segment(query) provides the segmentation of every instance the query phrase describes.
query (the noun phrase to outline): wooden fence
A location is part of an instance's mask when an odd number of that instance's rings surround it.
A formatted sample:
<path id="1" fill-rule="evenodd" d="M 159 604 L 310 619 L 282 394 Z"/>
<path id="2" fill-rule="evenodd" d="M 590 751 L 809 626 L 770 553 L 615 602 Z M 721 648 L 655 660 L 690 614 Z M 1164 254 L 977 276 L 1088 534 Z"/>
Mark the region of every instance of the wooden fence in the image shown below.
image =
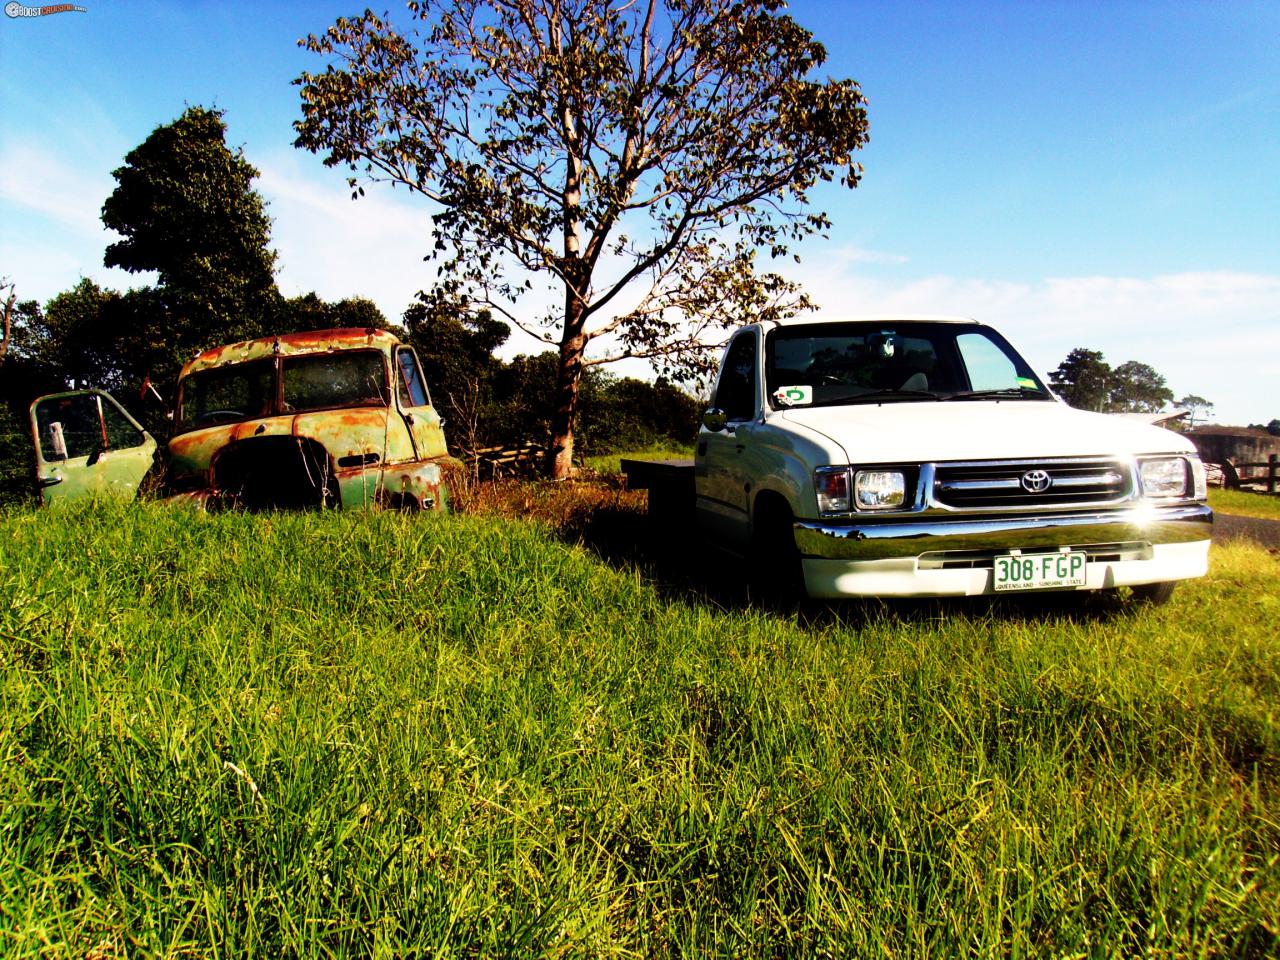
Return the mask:
<path id="1" fill-rule="evenodd" d="M 475 479 L 482 480 L 516 477 L 529 477 L 537 474 L 546 456 L 546 447 L 531 441 L 516 446 L 504 447 L 499 446 L 482 448 L 464 452 L 462 459 L 470 468 Z"/>
<path id="2" fill-rule="evenodd" d="M 1280 455 L 1270 454 L 1267 460 L 1235 463 L 1228 461 L 1223 466 L 1227 486 L 1236 488 L 1264 486 L 1267 493 L 1273 495 L 1280 491 Z"/>

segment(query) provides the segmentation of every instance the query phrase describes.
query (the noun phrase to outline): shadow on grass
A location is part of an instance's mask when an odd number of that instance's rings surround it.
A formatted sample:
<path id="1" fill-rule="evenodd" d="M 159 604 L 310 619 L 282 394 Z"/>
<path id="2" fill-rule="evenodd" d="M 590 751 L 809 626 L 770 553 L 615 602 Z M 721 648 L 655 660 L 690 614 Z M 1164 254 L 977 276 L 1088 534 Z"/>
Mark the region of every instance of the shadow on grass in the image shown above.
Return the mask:
<path id="1" fill-rule="evenodd" d="M 668 600 L 725 609 L 763 609 L 807 627 L 818 628 L 830 625 L 856 628 L 868 622 L 890 619 L 905 622 L 937 621 L 955 618 L 1037 622 L 1056 619 L 1078 622 L 1100 622 L 1138 613 L 1147 606 L 1115 590 L 1050 592 L 1016 596 L 927 599 L 876 599 L 833 601 L 786 601 L 752 595 L 745 560 L 705 542 L 697 533 L 691 516 L 675 523 L 656 523 L 639 505 L 617 503 L 575 513 L 557 526 L 558 536 L 565 542 L 583 545 L 603 561 L 619 569 L 639 569 Z"/>

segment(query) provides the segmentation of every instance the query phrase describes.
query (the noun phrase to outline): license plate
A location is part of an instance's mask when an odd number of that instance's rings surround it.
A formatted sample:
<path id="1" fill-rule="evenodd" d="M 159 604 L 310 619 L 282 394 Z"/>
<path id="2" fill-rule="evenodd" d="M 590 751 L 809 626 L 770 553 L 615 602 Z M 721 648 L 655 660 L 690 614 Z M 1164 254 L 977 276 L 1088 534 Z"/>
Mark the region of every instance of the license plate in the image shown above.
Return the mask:
<path id="1" fill-rule="evenodd" d="M 1003 555 L 994 557 L 994 590 L 998 592 L 1020 590 L 1083 586 L 1086 582 L 1086 554 L 1082 552 L 1060 552 L 1024 555 Z"/>

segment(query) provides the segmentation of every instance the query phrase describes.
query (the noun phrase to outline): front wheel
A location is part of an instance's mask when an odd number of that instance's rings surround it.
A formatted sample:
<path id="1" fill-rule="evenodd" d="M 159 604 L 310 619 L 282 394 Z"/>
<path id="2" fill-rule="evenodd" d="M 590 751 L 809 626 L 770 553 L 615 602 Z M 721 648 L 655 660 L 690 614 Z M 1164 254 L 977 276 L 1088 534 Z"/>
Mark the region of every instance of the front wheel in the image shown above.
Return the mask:
<path id="1" fill-rule="evenodd" d="M 760 506 L 755 520 L 749 560 L 750 568 L 748 579 L 753 596 L 761 601 L 765 606 L 777 609 L 792 609 L 807 597 L 800 554 L 795 542 L 792 513 L 785 505 L 771 502 Z"/>
<path id="2" fill-rule="evenodd" d="M 1139 585 L 1131 587 L 1133 600 L 1155 606 L 1166 604 L 1171 597 L 1176 586 L 1176 581 L 1168 581 Z"/>

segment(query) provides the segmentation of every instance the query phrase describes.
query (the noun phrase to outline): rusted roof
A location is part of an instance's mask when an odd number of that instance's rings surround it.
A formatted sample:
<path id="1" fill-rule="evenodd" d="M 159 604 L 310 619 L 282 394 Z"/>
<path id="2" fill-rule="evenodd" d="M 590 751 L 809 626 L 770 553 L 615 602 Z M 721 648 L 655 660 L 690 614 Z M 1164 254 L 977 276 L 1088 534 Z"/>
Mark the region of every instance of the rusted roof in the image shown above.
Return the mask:
<path id="1" fill-rule="evenodd" d="M 229 363 L 236 363 L 279 354 L 290 355 L 323 351 L 329 349 L 349 349 L 359 347 L 372 347 L 387 349 L 401 342 L 388 331 L 368 327 L 364 328 L 339 328 L 291 333 L 225 345 L 202 352 L 185 365 L 181 373 L 183 377 L 193 372 Z"/>

